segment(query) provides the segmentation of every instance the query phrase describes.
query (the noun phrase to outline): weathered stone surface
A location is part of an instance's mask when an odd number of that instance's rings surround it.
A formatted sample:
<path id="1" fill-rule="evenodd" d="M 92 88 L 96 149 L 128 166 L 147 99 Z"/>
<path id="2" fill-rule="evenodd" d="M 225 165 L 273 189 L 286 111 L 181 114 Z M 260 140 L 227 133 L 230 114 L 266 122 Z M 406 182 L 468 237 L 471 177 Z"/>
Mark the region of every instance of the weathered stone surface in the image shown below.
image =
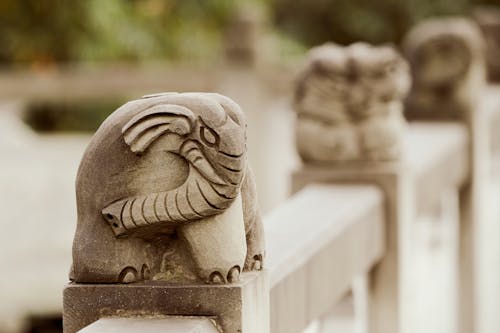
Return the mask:
<path id="1" fill-rule="evenodd" d="M 408 119 L 462 119 L 468 115 L 476 104 L 485 83 L 484 39 L 477 25 L 469 19 L 451 17 L 427 20 L 419 24 L 409 32 L 405 39 L 403 47 L 410 64 L 413 78 L 413 87 L 407 100 L 405 112 Z"/>
<path id="2" fill-rule="evenodd" d="M 253 176 L 247 165 L 246 152 L 245 117 L 237 104 L 222 95 L 205 93 L 166 93 L 152 95 L 127 103 L 107 118 L 95 134 L 82 159 L 76 181 L 77 193 L 78 223 L 73 248 L 73 263 L 70 280 L 84 283 L 125 283 L 143 280 L 162 280 L 181 283 L 200 281 L 219 283 L 233 282 L 237 280 L 242 269 L 261 269 L 264 252 L 261 219 L 257 205 Z"/>
<path id="3" fill-rule="evenodd" d="M 269 288 L 267 275 L 263 272 L 250 272 L 242 275 L 240 282 L 223 285 L 214 285 L 196 284 L 174 285 L 159 281 L 150 281 L 141 283 L 125 284 L 69 284 L 64 291 L 64 311 L 63 324 L 65 333 L 74 333 L 100 319 L 108 317 L 128 317 L 159 318 L 178 315 L 212 317 L 223 332 L 232 333 L 244 332 L 261 333 L 269 333 Z"/>
<path id="4" fill-rule="evenodd" d="M 302 159 L 307 162 L 333 162 L 375 160 L 393 160 L 399 158 L 401 146 L 401 139 L 405 125 L 402 115 L 402 100 L 408 91 L 410 83 L 407 63 L 391 46 L 375 47 L 362 43 L 357 43 L 347 47 L 343 47 L 333 44 L 327 44 L 314 48 L 310 52 L 303 70 L 299 78 L 294 99 L 294 107 L 298 115 L 296 132 L 297 148 Z"/>

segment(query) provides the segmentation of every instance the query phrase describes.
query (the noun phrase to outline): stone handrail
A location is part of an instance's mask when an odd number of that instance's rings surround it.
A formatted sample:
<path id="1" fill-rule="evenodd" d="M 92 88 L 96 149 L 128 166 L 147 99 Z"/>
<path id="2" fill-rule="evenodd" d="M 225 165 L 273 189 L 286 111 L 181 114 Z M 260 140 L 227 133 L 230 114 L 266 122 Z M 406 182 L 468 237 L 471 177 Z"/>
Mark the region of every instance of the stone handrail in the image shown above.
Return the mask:
<path id="1" fill-rule="evenodd" d="M 326 312 L 340 300 L 350 289 L 353 277 L 366 274 L 382 257 L 385 251 L 385 212 L 382 192 L 374 186 L 366 185 L 347 186 L 341 185 L 311 185 L 296 194 L 287 202 L 267 216 L 264 221 L 268 248 L 268 267 L 270 278 L 270 307 L 271 333 L 300 332 L 310 323 Z"/>
<path id="2" fill-rule="evenodd" d="M 269 66 L 254 68 L 247 70 L 230 68 L 221 66 L 196 68 L 189 64 L 170 66 L 163 64 L 137 65 L 116 63 L 108 65 L 84 66 L 63 66 L 43 71 L 12 70 L 3 69 L 0 73 L 0 100 L 19 100 L 26 102 L 33 100 L 52 100 L 56 101 L 73 99 L 126 98 L 161 91 L 220 91 L 222 87 L 233 82 L 240 73 L 246 73 L 253 76 L 268 90 L 289 93 L 292 87 L 291 80 L 294 69 L 289 66 L 282 68 L 274 66 Z"/>
<path id="3" fill-rule="evenodd" d="M 433 90 L 414 91 L 410 118 L 421 120 L 407 125 L 402 117 L 404 96 L 408 88 L 408 66 L 393 49 L 356 44 L 347 48 L 327 44 L 311 52 L 309 65 L 302 74 L 294 101 L 297 117 L 297 141 L 299 153 L 304 163 L 292 176 L 293 197 L 260 222 L 250 172 L 246 165 L 244 119 L 236 105 L 217 94 L 164 94 L 149 96 L 125 105 L 107 120 L 96 135 L 76 189 L 83 197 L 82 234 L 75 241 L 73 281 L 65 290 L 65 331 L 69 333 L 119 323 L 117 317 L 162 319 L 166 329 L 179 315 L 183 326 L 194 316 L 207 318 L 222 332 L 299 333 L 314 321 L 323 320 L 333 306 L 356 292 L 351 284 L 360 275 L 366 282 L 367 327 L 374 333 L 403 333 L 425 330 L 425 308 L 416 314 L 415 298 L 433 297 L 415 288 L 413 230 L 424 220 L 442 221 L 457 228 L 458 238 L 452 260 L 458 272 L 450 283 L 459 302 L 449 310 L 456 322 L 448 323 L 451 331 L 476 332 L 478 328 L 477 226 L 485 221 L 485 190 L 489 178 L 491 156 L 495 143 L 492 126 L 497 120 L 492 92 L 475 105 L 476 95 L 468 96 L 468 104 L 458 105 L 453 98 L 439 100 L 449 107 L 437 123 L 425 118 L 436 113 L 420 114 L 420 94 L 435 94 Z M 162 168 L 153 167 L 156 160 L 147 151 L 150 145 L 153 153 L 171 153 L 188 162 L 188 168 L 164 174 Z M 103 170 L 98 169 L 110 152 L 122 157 Z M 177 245 L 165 258 L 153 258 L 164 250 L 165 239 Z M 174 177 L 169 189 L 159 189 L 157 182 L 166 176 Z M 111 178 L 120 186 L 100 189 L 101 184 Z M 329 80 L 331 96 L 324 96 L 325 77 Z M 102 251 L 86 252 L 97 244 L 102 245 Z M 344 67 L 335 62 L 346 60 L 350 66 Z M 361 76 L 366 84 L 355 86 Z M 239 222 L 238 229 L 227 227 Z M 265 234 L 266 251 L 261 243 Z M 109 225 L 101 224 L 103 217 Z"/>
<path id="4" fill-rule="evenodd" d="M 267 284 L 254 277 L 242 282 L 245 297 L 241 299 L 241 312 L 226 312 L 219 314 L 223 321 L 243 322 L 244 332 L 262 332 L 262 326 L 245 326 L 252 322 L 270 322 L 271 332 L 299 332 L 316 319 L 321 317 L 350 290 L 352 278 L 366 273 L 371 281 L 382 283 L 385 287 L 374 285 L 369 295 L 372 315 L 377 315 L 376 309 L 382 304 L 391 304 L 394 293 L 399 294 L 396 283 L 398 276 L 393 269 L 379 269 L 386 264 L 395 265 L 390 259 L 397 253 L 386 237 L 391 235 L 391 228 L 413 221 L 419 213 L 396 221 L 395 216 L 406 216 L 401 212 L 403 204 L 420 208 L 413 210 L 424 212 L 438 204 L 442 193 L 451 188 L 460 188 L 468 178 L 468 168 L 458 169 L 454 168 L 457 164 L 467 166 L 463 161 L 468 159 L 468 144 L 467 133 L 461 124 L 413 124 L 405 137 L 406 145 L 404 162 L 387 166 L 391 170 L 407 170 L 400 165 L 410 166 L 405 179 L 413 179 L 401 195 L 390 194 L 391 182 L 386 182 L 380 191 L 377 186 L 363 183 L 383 184 L 380 179 L 366 180 L 374 175 L 365 174 L 353 184 L 346 169 L 340 172 L 344 178 L 341 184 L 319 185 L 308 186 L 264 218 L 267 248 Z M 318 179 L 308 179 L 307 183 L 325 182 L 325 177 L 332 177 L 331 170 L 316 170 L 310 174 Z M 384 321 L 387 332 L 401 317 L 396 313 L 392 313 L 389 321 Z M 220 290 L 220 286 L 206 286 L 207 290 Z M 174 312 L 170 315 L 194 315 L 195 313 L 184 313 Z M 215 316 L 217 311 L 213 309 L 205 314 Z M 432 142 L 440 142 L 440 145 L 427 145 Z M 71 316 L 82 316 L 82 313 L 72 313 Z M 92 332 L 90 325 L 84 332 Z M 271 306 L 266 307 L 266 298 Z M 434 193 L 430 197 L 423 193 Z M 382 174 L 383 168 L 375 173 Z"/>

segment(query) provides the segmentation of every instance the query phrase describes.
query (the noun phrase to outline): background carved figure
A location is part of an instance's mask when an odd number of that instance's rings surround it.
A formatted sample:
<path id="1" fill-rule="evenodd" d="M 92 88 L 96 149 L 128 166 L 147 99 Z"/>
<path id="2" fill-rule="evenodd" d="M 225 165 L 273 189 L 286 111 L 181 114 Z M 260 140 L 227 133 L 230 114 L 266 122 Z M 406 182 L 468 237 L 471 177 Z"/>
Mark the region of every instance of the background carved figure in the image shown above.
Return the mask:
<path id="1" fill-rule="evenodd" d="M 484 35 L 486 46 L 486 58 L 488 77 L 490 81 L 496 82 L 500 81 L 500 6 L 488 6 L 484 5 L 475 8 L 473 15 L 481 30 Z"/>
<path id="2" fill-rule="evenodd" d="M 214 283 L 235 282 L 242 269 L 261 269 L 264 251 L 261 217 L 257 206 L 255 184 L 246 159 L 246 123 L 243 113 L 237 104 L 222 95 L 205 93 L 167 93 L 147 96 L 125 104 L 108 117 L 95 134 L 82 159 L 77 178 L 78 224 L 73 246 L 73 265 L 70 278 L 77 282 L 99 283 L 130 282 L 153 279 L 174 282 L 204 281 Z"/>
<path id="3" fill-rule="evenodd" d="M 476 103 L 485 83 L 485 43 L 481 32 L 476 24 L 468 19 L 451 17 L 429 20 L 421 23 L 411 30 L 406 37 L 403 45 L 406 56 L 410 62 L 413 79 L 413 86 L 407 101 L 406 114 L 410 119 L 427 118 L 458 119 L 466 116 Z"/>
<path id="4" fill-rule="evenodd" d="M 392 160 L 398 158 L 401 150 L 401 138 L 405 123 L 402 114 L 402 101 L 409 88 L 409 76 L 407 64 L 393 48 L 388 46 L 374 47 L 364 43 L 358 43 L 345 47 L 329 43 L 315 48 L 310 51 L 306 64 L 299 78 L 295 95 L 294 106 L 297 113 L 297 123 L 296 136 L 298 151 L 303 160 L 307 162 L 328 162 L 362 160 Z"/>

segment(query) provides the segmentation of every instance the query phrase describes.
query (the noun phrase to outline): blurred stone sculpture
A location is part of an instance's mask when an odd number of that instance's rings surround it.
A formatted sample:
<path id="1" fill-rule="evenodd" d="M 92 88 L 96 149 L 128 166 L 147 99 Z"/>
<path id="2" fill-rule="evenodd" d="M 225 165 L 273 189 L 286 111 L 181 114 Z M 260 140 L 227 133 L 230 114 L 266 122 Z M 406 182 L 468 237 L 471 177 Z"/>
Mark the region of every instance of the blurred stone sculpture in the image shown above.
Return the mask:
<path id="1" fill-rule="evenodd" d="M 252 66 L 257 64 L 259 60 L 259 55 L 263 52 L 261 42 L 263 31 L 265 24 L 265 16 L 261 9 L 252 2 L 241 2 L 236 7 L 230 18 L 224 31 L 224 43 L 225 59 L 229 64 L 236 65 Z"/>
<path id="2" fill-rule="evenodd" d="M 402 115 L 403 110 L 402 101 L 409 89 L 410 77 L 407 64 L 393 48 L 388 46 L 374 47 L 360 42 L 345 48 L 331 43 L 311 49 L 304 68 L 298 80 L 294 102 L 294 107 L 298 115 L 296 133 L 298 152 L 305 162 L 338 162 L 372 160 L 377 161 L 398 159 L 401 153 L 402 137 L 405 126 L 405 121 Z"/>
<path id="3" fill-rule="evenodd" d="M 76 282 L 91 283 L 120 283 L 144 280 L 162 280 L 178 283 L 201 281 L 212 283 L 236 282 L 242 270 L 261 270 L 264 253 L 263 234 L 260 214 L 257 205 L 255 184 L 246 159 L 246 122 L 242 111 L 236 103 L 222 95 L 206 93 L 165 93 L 145 97 L 125 104 L 108 117 L 95 134 L 84 155 L 79 169 L 76 183 L 78 216 L 77 228 L 73 248 L 73 263 L 70 279 Z"/>
<path id="4" fill-rule="evenodd" d="M 489 5 L 491 6 L 484 5 L 482 6 L 478 6 L 474 11 L 474 17 L 483 32 L 486 44 L 486 58 L 488 73 L 488 78 L 492 81 L 500 81 L 500 6 Z"/>
<path id="5" fill-rule="evenodd" d="M 484 58 L 485 46 L 481 32 L 475 23 L 463 18 L 442 18 L 424 21 L 411 30 L 406 37 L 403 45 L 406 56 L 410 63 L 413 80 L 413 85 L 406 104 L 406 114 L 409 119 L 439 118 L 444 119 L 460 119 L 467 116 L 470 110 L 475 106 L 485 82 L 485 62 Z"/>

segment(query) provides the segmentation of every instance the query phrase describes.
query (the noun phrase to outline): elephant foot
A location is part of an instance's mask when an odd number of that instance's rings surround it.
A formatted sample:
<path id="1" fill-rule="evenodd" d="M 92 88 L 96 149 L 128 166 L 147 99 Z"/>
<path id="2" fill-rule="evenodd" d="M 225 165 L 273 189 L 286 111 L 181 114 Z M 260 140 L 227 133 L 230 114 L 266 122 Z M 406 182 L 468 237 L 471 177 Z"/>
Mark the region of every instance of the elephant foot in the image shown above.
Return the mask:
<path id="1" fill-rule="evenodd" d="M 147 280 L 151 280 L 151 272 L 149 268 L 146 264 L 143 264 L 141 270 L 141 276 L 142 280 L 146 281 Z"/>
<path id="2" fill-rule="evenodd" d="M 249 258 L 247 258 L 245 265 L 245 270 L 250 271 L 258 271 L 262 270 L 263 266 L 263 255 L 261 254 L 257 254 Z"/>
<path id="3" fill-rule="evenodd" d="M 118 282 L 126 284 L 131 283 L 137 282 L 139 279 L 139 275 L 136 269 L 132 267 L 128 266 L 123 269 L 120 273 L 118 278 Z"/>
<path id="4" fill-rule="evenodd" d="M 225 281 L 221 273 L 217 272 L 213 272 L 210 276 L 209 281 L 210 279 L 210 283 L 215 284 L 223 284 Z"/>
<path id="5" fill-rule="evenodd" d="M 125 284 L 132 283 L 140 281 L 149 280 L 151 279 L 151 272 L 149 268 L 145 263 L 144 266 L 143 264 L 140 272 L 138 272 L 134 267 L 128 266 L 126 267 L 120 272 L 118 280 L 119 283 L 123 283 Z"/>
<path id="6" fill-rule="evenodd" d="M 228 283 L 234 283 L 239 281 L 240 271 L 241 270 L 239 266 L 235 266 L 231 268 L 227 274 L 226 278 L 224 278 L 224 277 L 220 272 L 216 271 L 211 274 L 209 278 L 209 282 L 213 284 L 223 284 L 227 282 Z"/>
<path id="7" fill-rule="evenodd" d="M 229 272 L 227 276 L 227 279 L 229 283 L 234 283 L 239 281 L 240 271 L 240 267 L 238 266 L 234 266 Z"/>

